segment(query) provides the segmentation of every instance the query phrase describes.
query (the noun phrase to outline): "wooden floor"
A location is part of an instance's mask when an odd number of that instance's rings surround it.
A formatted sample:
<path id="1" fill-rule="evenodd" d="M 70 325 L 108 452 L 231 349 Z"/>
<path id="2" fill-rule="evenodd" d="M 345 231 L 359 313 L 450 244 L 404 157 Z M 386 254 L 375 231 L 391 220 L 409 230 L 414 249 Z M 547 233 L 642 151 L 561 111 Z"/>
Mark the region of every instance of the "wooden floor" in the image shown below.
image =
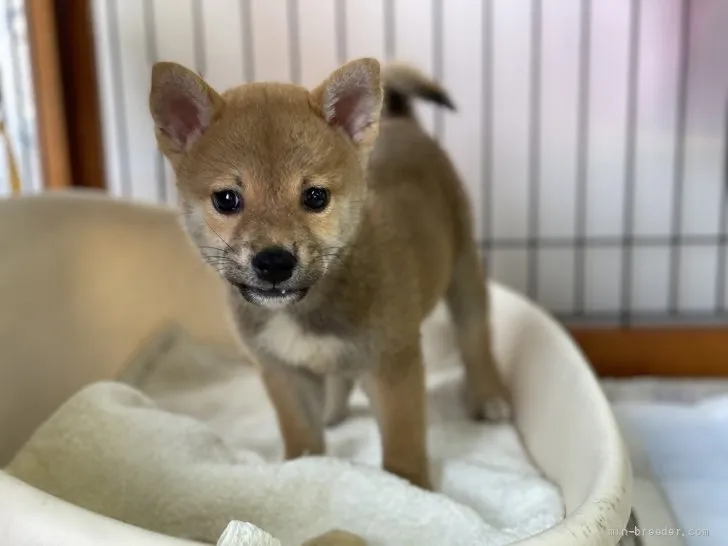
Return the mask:
<path id="1" fill-rule="evenodd" d="M 599 375 L 607 377 L 618 377 L 656 375 L 670 377 L 728 377 L 728 327 L 720 328 L 674 328 L 594 329 L 571 329 L 572 335 Z"/>

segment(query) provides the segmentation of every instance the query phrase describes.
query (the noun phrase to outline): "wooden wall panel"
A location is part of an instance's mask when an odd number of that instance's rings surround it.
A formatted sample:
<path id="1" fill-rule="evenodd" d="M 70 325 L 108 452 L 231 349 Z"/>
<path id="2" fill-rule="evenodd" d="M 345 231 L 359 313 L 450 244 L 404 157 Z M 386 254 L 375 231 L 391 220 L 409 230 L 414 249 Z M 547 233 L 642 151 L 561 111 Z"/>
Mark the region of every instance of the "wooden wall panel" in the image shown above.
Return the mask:
<path id="1" fill-rule="evenodd" d="M 38 140 L 41 153 L 41 162 L 45 187 L 51 189 L 65 188 L 72 185 L 72 178 L 60 65 L 57 44 L 56 20 L 53 0 L 32 0 L 25 2 L 29 37 L 34 90 L 36 103 Z"/>
<path id="2" fill-rule="evenodd" d="M 590 329 L 575 329 L 570 332 L 600 376 L 619 377 L 654 375 L 672 377 L 728 377 L 728 328 L 722 328 L 678 328 Z"/>
<path id="3" fill-rule="evenodd" d="M 55 12 L 59 57 L 62 76 L 63 93 L 71 168 L 73 175 L 73 185 L 86 187 L 105 188 L 104 149 L 102 140 L 96 64 L 96 56 L 90 0 L 75 0 L 71 1 L 55 0 Z"/>
<path id="4" fill-rule="evenodd" d="M 103 145 L 101 135 L 101 125 L 91 7 L 89 0 L 28 0 L 26 7 L 38 124 L 39 141 L 45 186 L 50 189 L 77 186 L 105 188 Z"/>

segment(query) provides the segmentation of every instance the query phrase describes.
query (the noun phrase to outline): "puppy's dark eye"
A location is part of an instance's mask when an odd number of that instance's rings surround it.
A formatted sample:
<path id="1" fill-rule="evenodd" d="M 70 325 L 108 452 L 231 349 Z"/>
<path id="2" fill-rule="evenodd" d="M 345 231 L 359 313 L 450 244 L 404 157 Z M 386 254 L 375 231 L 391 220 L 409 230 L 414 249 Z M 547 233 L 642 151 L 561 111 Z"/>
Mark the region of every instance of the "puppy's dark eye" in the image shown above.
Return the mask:
<path id="1" fill-rule="evenodd" d="M 242 198 L 238 192 L 234 190 L 223 190 L 212 193 L 211 200 L 214 207 L 219 213 L 226 215 L 234 214 L 240 211 L 242 207 Z"/>
<path id="2" fill-rule="evenodd" d="M 307 209 L 314 212 L 319 212 L 325 209 L 329 202 L 330 196 L 327 189 L 320 187 L 309 187 L 304 190 L 301 197 L 302 205 Z"/>

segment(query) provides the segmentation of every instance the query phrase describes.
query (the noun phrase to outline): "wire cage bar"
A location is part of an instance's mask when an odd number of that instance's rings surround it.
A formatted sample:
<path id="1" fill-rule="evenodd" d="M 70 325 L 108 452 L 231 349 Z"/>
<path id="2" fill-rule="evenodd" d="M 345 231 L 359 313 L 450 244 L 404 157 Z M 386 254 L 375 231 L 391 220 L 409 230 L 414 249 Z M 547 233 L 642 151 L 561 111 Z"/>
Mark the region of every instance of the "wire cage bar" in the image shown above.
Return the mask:
<path id="1" fill-rule="evenodd" d="M 34 193 L 42 190 L 42 178 L 37 136 L 35 127 L 36 118 L 26 17 L 23 0 L 0 0 L 0 14 L 5 31 L 0 34 L 0 56 L 3 60 L 0 66 L 0 79 L 2 91 L 0 98 L 0 107 L 3 129 L 3 138 L 8 140 L 0 147 L 0 196 L 15 194 L 19 189 L 21 193 Z"/>
<path id="2" fill-rule="evenodd" d="M 472 198 L 479 238 L 491 275 L 543 304 L 565 321 L 623 325 L 650 323 L 719 323 L 728 320 L 728 210 L 726 148 L 728 75 L 720 52 L 728 50 L 728 4 L 720 0 L 571 0 L 428 0 L 93 0 L 109 179 L 114 196 L 172 204 L 176 199 L 172 172 L 155 149 L 145 104 L 150 68 L 157 59 L 173 60 L 194 68 L 219 89 L 252 80 L 287 80 L 310 87 L 345 60 L 365 55 L 412 62 L 442 81 L 454 97 L 459 111 L 453 114 L 418 104 L 419 120 L 451 153 Z"/>

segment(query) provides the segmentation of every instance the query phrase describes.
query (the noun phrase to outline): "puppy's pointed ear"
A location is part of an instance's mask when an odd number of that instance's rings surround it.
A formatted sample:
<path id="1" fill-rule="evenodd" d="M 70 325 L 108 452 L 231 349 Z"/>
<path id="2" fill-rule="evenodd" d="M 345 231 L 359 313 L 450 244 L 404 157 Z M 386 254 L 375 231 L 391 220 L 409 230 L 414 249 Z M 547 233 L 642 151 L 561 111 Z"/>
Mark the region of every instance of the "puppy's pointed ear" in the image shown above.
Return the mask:
<path id="1" fill-rule="evenodd" d="M 383 94 L 380 79 L 380 65 L 376 59 L 364 58 L 346 63 L 335 71 L 317 88 L 312 93 L 315 101 L 320 107 L 324 117 L 330 125 L 341 128 L 357 147 L 366 151 L 372 146 L 377 135 Z"/>
<path id="2" fill-rule="evenodd" d="M 186 153 L 223 112 L 224 104 L 222 97 L 194 72 L 178 64 L 169 62 L 160 62 L 155 64 L 152 71 L 151 88 L 149 100 L 150 111 L 155 124 L 155 130 L 159 147 L 168 158 L 174 161 Z"/>

